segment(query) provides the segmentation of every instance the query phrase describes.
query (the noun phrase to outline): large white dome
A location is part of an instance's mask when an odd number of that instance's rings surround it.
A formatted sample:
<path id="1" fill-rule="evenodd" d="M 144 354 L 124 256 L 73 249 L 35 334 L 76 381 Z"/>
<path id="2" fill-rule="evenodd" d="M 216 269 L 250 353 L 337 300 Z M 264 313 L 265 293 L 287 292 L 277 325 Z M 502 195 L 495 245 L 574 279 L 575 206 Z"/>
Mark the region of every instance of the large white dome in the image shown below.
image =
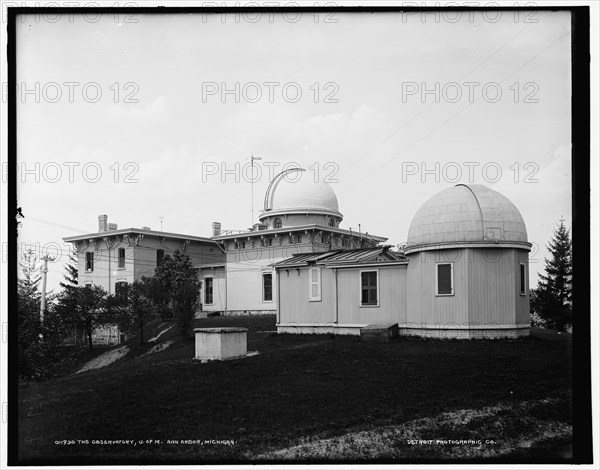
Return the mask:
<path id="1" fill-rule="evenodd" d="M 337 197 L 332 187 L 327 183 L 320 181 L 315 181 L 315 173 L 296 168 L 283 172 L 274 178 L 266 192 L 264 206 L 264 210 L 260 219 L 276 214 L 313 213 L 328 214 L 341 217 L 339 210 Z"/>
<path id="2" fill-rule="evenodd" d="M 527 233 L 524 221 L 519 211 L 511 201 L 500 193 L 482 185 L 469 185 L 459 184 L 438 193 L 425 202 L 417 212 L 413 219 L 408 233 L 407 248 L 410 250 L 417 246 L 433 244 L 447 244 L 467 242 L 522 242 L 527 243 Z"/>

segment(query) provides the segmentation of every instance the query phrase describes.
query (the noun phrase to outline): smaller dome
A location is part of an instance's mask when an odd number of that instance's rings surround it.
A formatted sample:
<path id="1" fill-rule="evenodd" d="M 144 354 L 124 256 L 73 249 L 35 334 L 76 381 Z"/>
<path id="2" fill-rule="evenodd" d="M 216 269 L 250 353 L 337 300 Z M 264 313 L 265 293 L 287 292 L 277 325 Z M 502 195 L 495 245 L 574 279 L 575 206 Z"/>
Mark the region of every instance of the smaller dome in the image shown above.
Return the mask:
<path id="1" fill-rule="evenodd" d="M 264 212 L 260 215 L 260 219 L 277 214 L 304 213 L 313 213 L 328 214 L 341 217 L 338 206 L 338 202 L 335 192 L 328 183 L 314 180 L 314 175 L 300 168 L 293 168 L 285 171 L 276 176 L 271 182 L 265 196 Z"/>
<path id="2" fill-rule="evenodd" d="M 498 192 L 481 185 L 469 185 L 459 184 L 436 194 L 424 203 L 413 218 L 408 234 L 407 247 L 432 244 L 446 244 L 476 242 L 512 242 L 527 243 L 527 233 L 524 221 L 516 206 L 507 198 Z"/>

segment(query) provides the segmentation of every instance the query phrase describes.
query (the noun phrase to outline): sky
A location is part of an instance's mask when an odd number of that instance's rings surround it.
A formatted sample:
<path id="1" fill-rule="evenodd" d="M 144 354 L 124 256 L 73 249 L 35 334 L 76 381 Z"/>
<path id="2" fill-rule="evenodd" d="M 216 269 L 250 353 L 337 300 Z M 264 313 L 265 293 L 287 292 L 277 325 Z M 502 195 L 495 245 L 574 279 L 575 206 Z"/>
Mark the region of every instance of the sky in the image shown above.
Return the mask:
<path id="1" fill-rule="evenodd" d="M 18 203 L 25 214 L 18 244 L 59 257 L 49 266 L 48 288 L 57 290 L 69 249 L 61 238 L 97 231 L 99 213 L 121 228 L 149 226 L 171 232 L 210 237 L 212 221 L 221 221 L 223 229 L 245 229 L 257 218 L 270 177 L 289 166 L 302 166 L 313 178 L 330 183 L 336 193 L 345 227 L 387 237 L 393 246 L 405 241 L 413 215 L 430 196 L 457 183 L 481 183 L 507 196 L 521 210 L 533 248 L 530 261 L 530 282 L 533 287 L 548 255 L 545 247 L 561 217 L 571 225 L 571 44 L 570 15 L 564 12 L 466 12 L 433 14 L 371 13 L 227 15 L 176 14 L 26 16 L 17 21 L 17 59 Z M 256 156 L 255 184 L 251 185 L 250 156 Z"/>

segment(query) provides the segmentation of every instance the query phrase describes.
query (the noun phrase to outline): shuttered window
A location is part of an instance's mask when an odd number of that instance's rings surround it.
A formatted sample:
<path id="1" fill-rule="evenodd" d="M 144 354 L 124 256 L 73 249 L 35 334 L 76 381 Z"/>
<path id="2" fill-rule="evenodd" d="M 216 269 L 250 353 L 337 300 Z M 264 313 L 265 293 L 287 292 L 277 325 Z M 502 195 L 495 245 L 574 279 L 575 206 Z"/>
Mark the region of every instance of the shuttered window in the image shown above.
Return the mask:
<path id="1" fill-rule="evenodd" d="M 437 265 L 437 295 L 453 295 L 453 267 L 452 263 L 441 263 Z"/>
<path id="2" fill-rule="evenodd" d="M 378 305 L 378 289 L 377 285 L 378 277 L 378 271 L 364 271 L 360 273 L 361 277 L 361 305 Z"/>
<path id="3" fill-rule="evenodd" d="M 204 295 L 205 299 L 204 300 L 206 305 L 212 305 L 213 303 L 213 279 L 212 277 L 208 277 L 204 279 L 205 285 Z"/>
<path id="4" fill-rule="evenodd" d="M 263 301 L 271 301 L 273 300 L 272 289 L 272 273 L 266 273 L 262 275 L 263 281 Z"/>
<path id="5" fill-rule="evenodd" d="M 526 273 L 525 264 L 520 263 L 520 294 L 525 296 L 526 292 Z"/>
<path id="6" fill-rule="evenodd" d="M 309 268 L 309 301 L 321 301 L 321 268 L 315 267 Z"/>

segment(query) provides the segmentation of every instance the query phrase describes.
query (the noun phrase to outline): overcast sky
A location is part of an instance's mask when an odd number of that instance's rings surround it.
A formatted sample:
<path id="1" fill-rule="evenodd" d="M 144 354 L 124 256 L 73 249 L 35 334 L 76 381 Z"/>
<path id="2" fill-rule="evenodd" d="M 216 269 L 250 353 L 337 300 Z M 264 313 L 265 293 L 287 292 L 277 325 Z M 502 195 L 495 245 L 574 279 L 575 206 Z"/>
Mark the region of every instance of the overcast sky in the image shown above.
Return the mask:
<path id="1" fill-rule="evenodd" d="M 404 243 L 413 214 L 433 194 L 457 183 L 481 183 L 498 190 L 514 202 L 524 217 L 533 249 L 530 274 L 533 287 L 548 251 L 544 248 L 561 216 L 571 223 L 570 17 L 567 13 L 537 12 L 531 15 L 485 12 L 437 15 L 367 14 L 295 14 L 232 15 L 171 14 L 167 15 L 28 17 L 18 21 L 18 165 L 31 171 L 19 174 L 18 199 L 25 216 L 18 243 L 63 245 L 62 237 L 97 231 L 97 215 L 104 214 L 121 228 L 148 226 L 166 231 L 209 237 L 212 221 L 220 221 L 224 229 L 244 229 L 251 225 L 251 185 L 243 170 L 251 155 L 260 157 L 261 176 L 254 185 L 255 220 L 271 174 L 295 163 L 307 169 L 313 177 L 330 182 L 337 195 L 345 227 L 388 237 L 391 244 Z M 50 266 L 48 286 L 55 289 L 63 274 L 64 256 Z"/>

